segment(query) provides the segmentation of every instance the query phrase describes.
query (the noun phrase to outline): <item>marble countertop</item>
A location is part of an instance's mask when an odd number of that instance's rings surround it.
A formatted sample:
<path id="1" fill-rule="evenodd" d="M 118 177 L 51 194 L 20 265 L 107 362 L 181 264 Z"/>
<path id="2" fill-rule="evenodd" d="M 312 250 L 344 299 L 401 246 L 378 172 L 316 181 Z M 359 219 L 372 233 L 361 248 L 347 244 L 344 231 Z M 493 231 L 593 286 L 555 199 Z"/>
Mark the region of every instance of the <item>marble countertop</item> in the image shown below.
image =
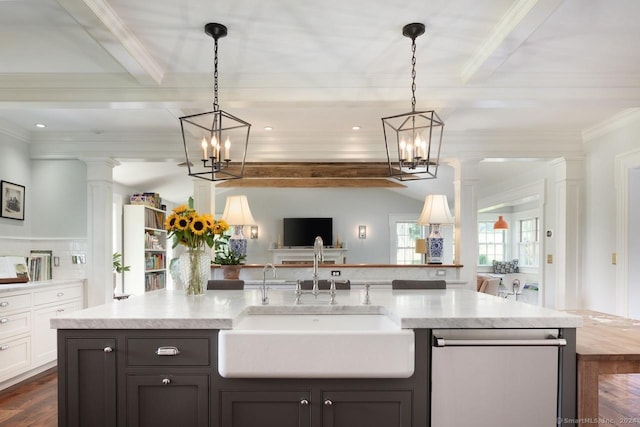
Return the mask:
<path id="1" fill-rule="evenodd" d="M 0 293 L 7 292 L 19 291 L 28 290 L 58 286 L 70 284 L 76 284 L 82 281 L 84 279 L 56 279 L 54 280 L 40 281 L 21 283 L 4 284 L 0 284 Z"/>
<path id="2" fill-rule="evenodd" d="M 183 292 L 162 290 L 62 315 L 51 320 L 51 327 L 57 329 L 231 329 L 243 316 L 253 313 L 276 314 L 366 314 L 386 314 L 403 328 L 415 329 L 424 328 L 571 328 L 582 326 L 582 317 L 464 289 L 430 290 L 406 290 L 370 289 L 370 305 L 362 305 L 364 290 L 337 290 L 336 305 L 328 305 L 329 295 L 323 293 L 316 298 L 310 294 L 302 294 L 302 305 L 294 305 L 295 296 L 292 290 L 271 290 L 269 294 L 270 302 L 267 306 L 260 305 L 260 290 L 251 289 L 242 291 L 208 291 L 202 297 L 186 297 Z"/>

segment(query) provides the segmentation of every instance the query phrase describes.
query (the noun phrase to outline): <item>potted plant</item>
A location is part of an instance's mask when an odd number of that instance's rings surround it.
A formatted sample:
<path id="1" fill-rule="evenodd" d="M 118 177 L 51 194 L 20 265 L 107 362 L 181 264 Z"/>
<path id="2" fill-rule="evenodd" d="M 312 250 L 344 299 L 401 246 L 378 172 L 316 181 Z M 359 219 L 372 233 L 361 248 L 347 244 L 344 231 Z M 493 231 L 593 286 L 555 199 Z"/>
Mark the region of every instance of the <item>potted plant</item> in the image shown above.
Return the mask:
<path id="1" fill-rule="evenodd" d="M 223 275 L 224 279 L 238 279 L 239 277 L 241 266 L 246 259 L 246 255 L 235 252 L 229 247 L 228 243 L 230 236 L 226 235 L 222 235 L 218 240 L 220 243 L 216 246 L 214 263 L 222 266 Z"/>
<path id="2" fill-rule="evenodd" d="M 114 273 L 113 280 L 114 293 L 115 295 L 116 283 L 116 274 L 121 274 L 126 271 L 130 271 L 130 266 L 123 265 L 122 260 L 122 254 L 118 252 L 114 252 L 112 258 L 113 262 L 112 267 Z"/>

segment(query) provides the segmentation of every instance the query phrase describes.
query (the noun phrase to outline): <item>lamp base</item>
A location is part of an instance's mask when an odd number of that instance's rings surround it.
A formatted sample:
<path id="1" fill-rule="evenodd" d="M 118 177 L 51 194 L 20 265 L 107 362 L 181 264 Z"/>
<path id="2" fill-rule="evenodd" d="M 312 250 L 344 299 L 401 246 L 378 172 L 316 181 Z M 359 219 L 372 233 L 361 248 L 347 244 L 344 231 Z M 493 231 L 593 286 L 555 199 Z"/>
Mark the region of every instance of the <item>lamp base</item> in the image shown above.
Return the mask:
<path id="1" fill-rule="evenodd" d="M 429 236 L 427 239 L 427 264 L 443 264 L 443 247 L 444 249 L 443 239 L 440 234 L 439 230 L 440 226 L 439 224 L 431 224 L 431 231 Z"/>
<path id="2" fill-rule="evenodd" d="M 234 234 L 230 238 L 228 242 L 229 250 L 239 255 L 247 255 L 247 241 L 243 233 L 243 226 L 239 225 L 234 227 Z"/>
<path id="3" fill-rule="evenodd" d="M 443 264 L 443 238 L 439 237 L 434 238 L 430 237 L 428 238 L 427 259 L 427 264 Z"/>

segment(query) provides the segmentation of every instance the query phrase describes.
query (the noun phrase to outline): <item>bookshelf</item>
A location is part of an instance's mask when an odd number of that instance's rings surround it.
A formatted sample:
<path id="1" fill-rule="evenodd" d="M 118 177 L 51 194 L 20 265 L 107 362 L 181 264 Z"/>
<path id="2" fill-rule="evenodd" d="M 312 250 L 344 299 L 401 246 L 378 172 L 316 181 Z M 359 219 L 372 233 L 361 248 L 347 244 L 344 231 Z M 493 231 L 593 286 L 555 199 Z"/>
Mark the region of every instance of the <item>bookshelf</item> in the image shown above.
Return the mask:
<path id="1" fill-rule="evenodd" d="M 163 227 L 166 216 L 166 211 L 142 205 L 125 205 L 123 220 L 123 264 L 130 267 L 129 271 L 124 272 L 124 294 L 142 294 L 146 292 L 166 288 L 167 262 L 166 258 L 167 234 Z"/>

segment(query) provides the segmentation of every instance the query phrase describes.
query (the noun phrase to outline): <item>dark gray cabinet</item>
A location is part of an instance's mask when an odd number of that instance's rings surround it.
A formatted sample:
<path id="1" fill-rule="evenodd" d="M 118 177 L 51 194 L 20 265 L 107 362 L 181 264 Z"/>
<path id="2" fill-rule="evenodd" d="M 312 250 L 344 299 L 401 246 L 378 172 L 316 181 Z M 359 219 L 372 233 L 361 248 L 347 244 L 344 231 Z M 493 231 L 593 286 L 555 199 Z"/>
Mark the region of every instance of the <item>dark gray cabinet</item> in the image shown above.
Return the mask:
<path id="1" fill-rule="evenodd" d="M 141 375 L 128 374 L 126 378 L 127 427 L 136 427 L 187 426 L 194 427 L 209 427 L 209 375 L 160 373 Z"/>
<path id="2" fill-rule="evenodd" d="M 222 426 L 231 427 L 311 427 L 311 403 L 310 391 L 301 391 L 222 391 L 220 413 Z"/>
<path id="3" fill-rule="evenodd" d="M 163 427 L 167 426 L 218 427 L 428 427 L 429 404 L 428 393 L 428 331 L 416 331 L 416 367 L 414 375 L 405 379 L 231 379 L 221 378 L 216 367 L 217 344 L 217 330 L 58 330 L 59 411 L 59 425 L 75 427 Z"/>
<path id="4" fill-rule="evenodd" d="M 358 391 L 326 391 L 322 393 L 322 427 L 412 427 L 412 391 L 370 391 L 360 390 Z"/>
<path id="5" fill-rule="evenodd" d="M 58 346 L 58 417 L 60 426 L 77 427 L 85 426 L 100 427 L 116 427 L 117 407 L 116 403 L 117 391 L 116 387 L 117 383 L 116 355 L 118 350 L 116 344 L 116 338 L 106 336 L 98 338 L 79 337 L 66 339 L 59 337 Z"/>

